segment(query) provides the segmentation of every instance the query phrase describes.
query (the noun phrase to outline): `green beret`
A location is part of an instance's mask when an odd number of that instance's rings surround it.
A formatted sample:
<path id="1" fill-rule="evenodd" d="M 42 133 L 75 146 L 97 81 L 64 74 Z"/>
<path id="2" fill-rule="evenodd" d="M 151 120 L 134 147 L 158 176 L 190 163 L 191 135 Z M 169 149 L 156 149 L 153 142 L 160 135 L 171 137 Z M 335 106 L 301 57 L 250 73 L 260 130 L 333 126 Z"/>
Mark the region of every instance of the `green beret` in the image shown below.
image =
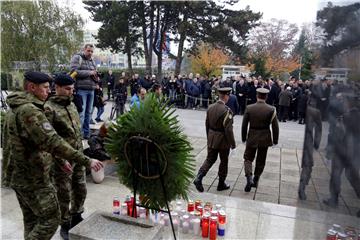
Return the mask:
<path id="1" fill-rule="evenodd" d="M 55 77 L 55 84 L 60 86 L 64 86 L 73 85 L 75 82 L 72 77 L 66 74 L 60 74 Z"/>
<path id="2" fill-rule="evenodd" d="M 24 73 L 24 76 L 25 80 L 32 82 L 36 84 L 46 83 L 47 82 L 51 82 L 52 80 L 52 78 L 47 74 L 40 72 L 28 71 Z"/>

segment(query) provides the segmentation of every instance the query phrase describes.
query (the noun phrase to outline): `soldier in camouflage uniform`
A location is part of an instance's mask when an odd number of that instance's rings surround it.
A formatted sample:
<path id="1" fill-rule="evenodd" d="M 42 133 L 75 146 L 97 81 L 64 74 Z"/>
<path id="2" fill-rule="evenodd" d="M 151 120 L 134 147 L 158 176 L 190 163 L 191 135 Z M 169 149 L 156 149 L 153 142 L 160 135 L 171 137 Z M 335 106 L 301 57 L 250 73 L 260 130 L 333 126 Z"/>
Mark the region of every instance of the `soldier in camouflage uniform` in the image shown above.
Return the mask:
<path id="1" fill-rule="evenodd" d="M 4 148 L 8 149 L 4 166 L 4 183 L 15 190 L 17 198 L 23 213 L 24 229 L 24 239 L 50 239 L 56 231 L 60 221 L 60 211 L 55 189 L 50 180 L 50 170 L 53 163 L 53 159 L 51 155 L 60 156 L 71 161 L 75 161 L 80 164 L 92 167 L 97 172 L 102 166 L 101 162 L 86 157 L 81 152 L 74 149 L 63 139 L 57 134 L 45 116 L 43 105 L 49 93 L 49 85 L 50 77 L 44 73 L 34 72 L 27 72 L 25 75 L 24 87 L 27 92 L 17 92 L 10 94 L 7 98 L 7 102 L 11 109 L 7 115 L 5 120 L 7 132 L 5 137 Z M 72 171 L 70 164 L 65 162 L 59 163 L 64 171 Z"/>
<path id="2" fill-rule="evenodd" d="M 68 239 L 68 230 L 82 220 L 81 214 L 84 210 L 84 204 L 87 192 L 86 185 L 86 169 L 84 165 L 77 164 L 70 160 L 69 161 L 73 168 L 73 173 L 67 173 L 62 170 L 59 162 L 68 161 L 55 156 L 56 160 L 52 170 L 53 177 L 61 212 L 61 229 L 60 234 L 64 239 Z M 69 76 L 65 74 L 60 74 L 55 79 L 55 88 L 56 94 L 48 99 L 45 105 L 45 113 L 48 119 L 58 134 L 72 146 L 75 150 L 83 151 L 82 142 L 81 125 L 79 116 L 76 107 L 72 101 L 72 97 L 74 88 L 74 80 Z M 70 207 L 70 200 L 71 202 L 71 210 Z"/>

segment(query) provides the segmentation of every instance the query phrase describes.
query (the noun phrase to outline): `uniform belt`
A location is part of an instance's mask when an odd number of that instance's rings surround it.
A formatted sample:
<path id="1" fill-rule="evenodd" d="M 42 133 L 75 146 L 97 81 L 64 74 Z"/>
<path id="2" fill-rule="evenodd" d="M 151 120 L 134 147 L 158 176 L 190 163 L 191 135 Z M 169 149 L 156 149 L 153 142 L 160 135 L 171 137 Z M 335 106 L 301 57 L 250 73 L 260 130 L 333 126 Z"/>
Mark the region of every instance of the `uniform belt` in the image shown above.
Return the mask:
<path id="1" fill-rule="evenodd" d="M 215 132 L 219 132 L 223 133 L 226 131 L 224 129 L 220 129 L 208 128 L 211 130 Z"/>
<path id="2" fill-rule="evenodd" d="M 257 130 L 269 130 L 269 127 L 265 127 L 261 128 L 262 127 L 250 127 L 250 129 Z"/>

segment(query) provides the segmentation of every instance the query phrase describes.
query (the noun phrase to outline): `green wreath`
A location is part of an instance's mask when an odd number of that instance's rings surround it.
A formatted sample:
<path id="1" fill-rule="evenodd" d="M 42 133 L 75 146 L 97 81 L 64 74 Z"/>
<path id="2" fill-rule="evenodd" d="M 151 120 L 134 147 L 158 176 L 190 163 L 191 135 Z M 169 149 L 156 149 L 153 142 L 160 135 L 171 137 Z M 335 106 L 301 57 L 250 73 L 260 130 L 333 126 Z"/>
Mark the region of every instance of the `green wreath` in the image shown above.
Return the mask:
<path id="1" fill-rule="evenodd" d="M 132 165 L 136 164 L 140 166 L 145 155 L 149 160 L 153 167 L 158 163 L 159 170 L 163 175 L 164 184 L 168 202 L 180 198 L 187 200 L 187 194 L 189 185 L 194 176 L 195 164 L 194 158 L 190 153 L 192 148 L 187 138 L 183 133 L 177 118 L 174 114 L 175 109 L 168 107 L 166 103 L 160 103 L 159 99 L 152 94 L 148 94 L 138 109 L 135 105 L 130 111 L 117 119 L 115 124 L 112 124 L 108 132 L 108 136 L 105 143 L 105 147 L 108 152 L 115 160 L 118 166 L 118 174 L 120 182 L 129 188 L 133 190 L 134 176 Z M 166 206 L 166 203 L 161 183 L 159 178 L 151 178 L 145 177 L 137 177 L 137 193 L 143 197 L 142 204 L 150 208 L 162 208 Z M 151 143 L 146 149 L 146 151 L 142 151 L 133 140 L 144 139 Z M 157 170 L 146 168 L 145 173 L 156 173 Z M 131 163 L 127 158 L 135 159 L 135 163 Z"/>

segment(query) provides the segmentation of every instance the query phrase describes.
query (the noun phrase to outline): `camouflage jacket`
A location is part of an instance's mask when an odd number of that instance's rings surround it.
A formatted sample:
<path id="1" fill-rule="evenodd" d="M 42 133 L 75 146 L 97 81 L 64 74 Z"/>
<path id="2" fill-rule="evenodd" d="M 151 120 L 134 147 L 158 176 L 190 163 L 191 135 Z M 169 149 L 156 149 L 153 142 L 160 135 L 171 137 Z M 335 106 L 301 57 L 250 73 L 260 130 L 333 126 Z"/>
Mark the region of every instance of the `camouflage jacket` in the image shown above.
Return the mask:
<path id="1" fill-rule="evenodd" d="M 83 149 L 82 144 L 81 125 L 79 115 L 73 102 L 72 101 L 71 97 L 63 96 L 53 96 L 48 99 L 44 106 L 46 116 L 51 124 L 54 128 L 58 135 L 59 135 L 71 145 L 74 149 L 82 151 Z M 59 161 L 58 158 L 56 162 L 61 162 L 66 160 Z"/>
<path id="2" fill-rule="evenodd" d="M 5 120 L 5 135 L 4 149 L 7 149 L 6 155 L 3 160 L 3 177 L 4 185 L 16 188 L 36 189 L 51 185 L 49 173 L 53 162 L 51 155 L 60 156 L 66 159 L 85 165 L 90 165 L 90 160 L 82 152 L 75 150 L 62 138 L 58 135 L 44 114 L 44 103 L 31 94 L 23 92 L 17 92 L 10 94 L 7 98 L 7 102 L 11 108 L 8 113 Z"/>

